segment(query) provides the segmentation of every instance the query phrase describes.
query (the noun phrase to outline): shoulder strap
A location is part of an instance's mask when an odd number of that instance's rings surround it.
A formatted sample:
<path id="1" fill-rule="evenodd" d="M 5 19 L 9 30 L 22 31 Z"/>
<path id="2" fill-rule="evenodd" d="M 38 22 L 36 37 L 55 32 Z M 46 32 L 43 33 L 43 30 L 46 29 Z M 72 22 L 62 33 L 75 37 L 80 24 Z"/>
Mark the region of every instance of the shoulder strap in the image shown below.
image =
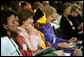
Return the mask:
<path id="1" fill-rule="evenodd" d="M 20 56 L 20 53 L 17 49 L 15 45 L 11 39 L 10 40 L 11 42 L 15 48 L 19 56 Z"/>

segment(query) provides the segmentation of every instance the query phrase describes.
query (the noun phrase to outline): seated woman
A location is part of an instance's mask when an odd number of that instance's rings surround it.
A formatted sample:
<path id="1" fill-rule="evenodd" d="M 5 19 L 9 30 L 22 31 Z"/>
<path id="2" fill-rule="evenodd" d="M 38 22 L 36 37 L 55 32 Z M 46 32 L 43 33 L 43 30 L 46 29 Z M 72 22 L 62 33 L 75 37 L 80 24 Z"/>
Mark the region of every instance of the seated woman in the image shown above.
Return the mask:
<path id="1" fill-rule="evenodd" d="M 35 9 L 35 14 L 33 18 L 34 18 L 34 25 L 38 32 L 40 32 L 42 34 L 44 33 L 42 33 L 38 30 L 40 29 L 42 24 L 46 24 L 46 18 L 45 13 L 40 10 L 41 9 L 37 9 L 36 11 Z M 64 52 L 61 50 L 57 50 L 59 51 L 53 51 L 60 56 L 64 56 Z M 45 40 L 44 35 L 43 35 L 42 40 L 42 41 L 46 43 L 46 46 L 53 48 L 54 47 L 50 47 L 52 46 L 47 42 L 45 42 Z"/>
<path id="2" fill-rule="evenodd" d="M 29 50 L 30 49 L 26 47 L 26 48 L 24 47 L 29 45 L 26 45 L 25 41 L 23 37 L 24 36 L 20 36 L 16 33 L 17 29 L 18 25 L 19 27 L 18 18 L 18 14 L 16 12 L 8 10 L 5 10 L 1 11 L 1 28 L 2 26 L 1 30 L 2 34 L 1 35 L 1 56 L 30 56 L 33 54 L 31 52 L 33 51 Z M 22 40 L 21 41 L 21 39 L 22 39 Z"/>
<path id="3" fill-rule="evenodd" d="M 38 16 L 38 15 L 34 16 L 34 20 L 36 20 L 36 25 L 38 25 L 40 29 L 39 30 L 43 33 L 45 38 L 45 42 L 49 42 L 51 46 L 55 48 L 57 50 L 59 47 L 64 48 L 69 48 L 69 44 L 67 43 L 76 41 L 76 38 L 73 38 L 69 40 L 65 40 L 57 37 L 54 32 L 52 26 L 50 24 L 55 18 L 56 13 L 54 8 L 53 8 L 49 6 L 46 7 L 42 10 L 46 13 L 46 24 L 38 23 L 37 21 L 39 17 Z M 75 51 L 73 50 L 64 50 L 64 52 L 71 53 L 71 54 L 76 56 L 79 55 L 77 56 L 82 55 L 82 53 L 78 54 L 77 53 L 76 51 L 77 51 L 79 52 L 81 50 L 75 50 Z M 34 14 L 41 14 L 39 13 L 38 12 L 38 11 Z M 43 20 L 44 22 L 45 20 L 45 19 Z M 35 17 L 37 16 L 38 18 Z M 44 14 L 43 13 L 43 15 L 44 15 Z M 75 39 L 75 40 L 74 41 L 74 39 Z"/>
<path id="4" fill-rule="evenodd" d="M 18 34 L 22 36 L 24 36 L 24 37 L 26 41 L 29 46 L 29 47 L 35 54 L 36 52 L 37 51 L 41 48 L 42 44 L 41 42 L 40 35 L 34 28 L 33 21 L 34 23 L 33 18 L 33 10 L 32 10 L 28 8 L 29 9 L 21 9 L 18 13 L 20 17 L 20 22 L 21 22 L 19 27 L 17 29 Z"/>
<path id="5" fill-rule="evenodd" d="M 71 4 L 67 3 L 63 5 L 63 11 L 61 20 L 60 25 L 60 26 L 63 30 L 65 35 L 63 38 L 70 39 L 72 37 L 77 37 L 78 39 L 78 28 L 75 27 L 79 26 L 76 24 L 78 24 L 77 19 L 75 19 L 73 18 L 79 14 L 77 12 L 79 11 L 78 7 L 76 7 L 75 5 L 72 6 L 71 8 Z M 74 8 L 75 10 L 74 12 L 73 10 L 73 6 L 74 6 L 75 6 Z M 81 39 L 80 37 L 78 40 Z M 70 13 L 71 13 L 71 14 L 70 15 Z M 73 16 L 72 17 L 72 15 L 73 15 Z M 67 28 L 68 28 L 68 29 L 67 30 Z"/>
<path id="6" fill-rule="evenodd" d="M 68 18 L 70 18 L 68 19 L 72 22 L 73 26 L 75 29 L 72 29 L 77 32 L 76 35 L 78 36 L 76 36 L 79 40 L 83 40 L 83 33 L 82 30 L 83 32 L 83 23 L 82 18 L 79 14 L 80 8 L 77 4 L 73 4 L 72 3 L 71 12 Z M 81 32 L 82 32 L 81 34 L 80 32 Z"/>
<path id="7" fill-rule="evenodd" d="M 43 43 L 41 39 L 44 39 L 42 38 L 41 37 L 42 34 L 37 31 L 34 27 L 33 21 L 34 23 L 33 18 L 33 14 L 34 14 L 32 10 L 30 9 L 23 9 L 19 12 L 18 13 L 20 17 L 21 24 L 20 27 L 18 27 L 17 31 L 19 35 L 24 36 L 25 39 L 29 47 L 33 52 L 33 56 L 34 55 L 43 49 L 46 48 L 45 45 L 44 43 L 44 47 L 42 43 Z M 64 54 L 63 51 L 59 51 L 63 53 L 60 53 L 63 55 Z M 44 37 L 44 36 L 43 35 L 43 37 Z M 42 48 L 42 46 L 43 46 L 43 47 Z M 57 52 L 58 54 L 58 51 Z"/>

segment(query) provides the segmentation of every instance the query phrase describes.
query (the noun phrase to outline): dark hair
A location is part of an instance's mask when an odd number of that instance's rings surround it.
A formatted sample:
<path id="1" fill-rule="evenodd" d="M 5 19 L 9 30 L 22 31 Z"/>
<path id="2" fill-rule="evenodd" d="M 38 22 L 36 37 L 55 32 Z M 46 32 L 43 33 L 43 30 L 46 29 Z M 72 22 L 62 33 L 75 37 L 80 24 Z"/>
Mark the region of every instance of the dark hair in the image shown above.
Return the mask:
<path id="1" fill-rule="evenodd" d="M 8 7 L 10 7 L 10 1 L 4 1 L 2 0 L 1 6 L 6 5 Z"/>
<path id="2" fill-rule="evenodd" d="M 71 3 L 65 3 L 64 5 L 63 3 L 62 9 L 62 13 L 64 13 L 65 9 L 69 7 L 70 5 L 71 7 Z"/>
<path id="3" fill-rule="evenodd" d="M 12 15 L 18 16 L 16 12 L 11 10 L 1 10 L 1 37 L 6 36 L 7 36 L 7 33 L 5 32 L 7 32 L 3 25 L 4 24 L 8 24 L 8 17 L 10 17 Z"/>
<path id="4" fill-rule="evenodd" d="M 17 11 L 20 9 L 20 6 L 18 1 L 11 1 L 10 5 L 12 10 Z"/>
<path id="5" fill-rule="evenodd" d="M 18 13 L 18 14 L 20 18 L 20 25 L 24 24 L 23 23 L 23 21 L 25 21 L 32 16 L 33 18 L 34 13 L 32 9 L 28 8 L 26 9 L 21 9 Z"/>

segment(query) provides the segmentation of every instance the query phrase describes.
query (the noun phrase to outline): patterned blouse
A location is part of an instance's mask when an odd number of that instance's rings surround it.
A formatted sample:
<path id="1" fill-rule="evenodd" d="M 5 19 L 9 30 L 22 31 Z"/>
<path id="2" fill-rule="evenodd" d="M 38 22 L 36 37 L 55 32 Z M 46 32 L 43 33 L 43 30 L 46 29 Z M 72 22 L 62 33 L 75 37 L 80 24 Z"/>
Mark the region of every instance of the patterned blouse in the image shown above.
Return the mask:
<path id="1" fill-rule="evenodd" d="M 42 45 L 40 34 L 36 31 L 36 34 L 34 35 L 29 35 L 26 30 L 20 27 L 16 28 L 19 29 L 17 31 L 19 35 L 23 36 L 25 39 L 29 47 L 32 51 L 36 51 L 38 48 L 39 47 L 43 46 Z"/>

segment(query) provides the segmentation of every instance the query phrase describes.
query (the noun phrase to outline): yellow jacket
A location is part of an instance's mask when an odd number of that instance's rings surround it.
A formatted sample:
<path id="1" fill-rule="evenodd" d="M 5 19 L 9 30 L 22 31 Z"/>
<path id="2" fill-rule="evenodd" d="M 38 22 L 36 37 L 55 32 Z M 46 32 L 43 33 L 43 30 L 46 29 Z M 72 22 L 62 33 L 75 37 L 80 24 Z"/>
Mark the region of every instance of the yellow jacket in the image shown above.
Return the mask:
<path id="1" fill-rule="evenodd" d="M 35 30 L 38 31 L 40 33 L 42 45 L 43 50 L 45 47 L 46 49 L 45 40 L 44 42 L 44 37 L 43 33 L 40 32 L 41 31 Z"/>

